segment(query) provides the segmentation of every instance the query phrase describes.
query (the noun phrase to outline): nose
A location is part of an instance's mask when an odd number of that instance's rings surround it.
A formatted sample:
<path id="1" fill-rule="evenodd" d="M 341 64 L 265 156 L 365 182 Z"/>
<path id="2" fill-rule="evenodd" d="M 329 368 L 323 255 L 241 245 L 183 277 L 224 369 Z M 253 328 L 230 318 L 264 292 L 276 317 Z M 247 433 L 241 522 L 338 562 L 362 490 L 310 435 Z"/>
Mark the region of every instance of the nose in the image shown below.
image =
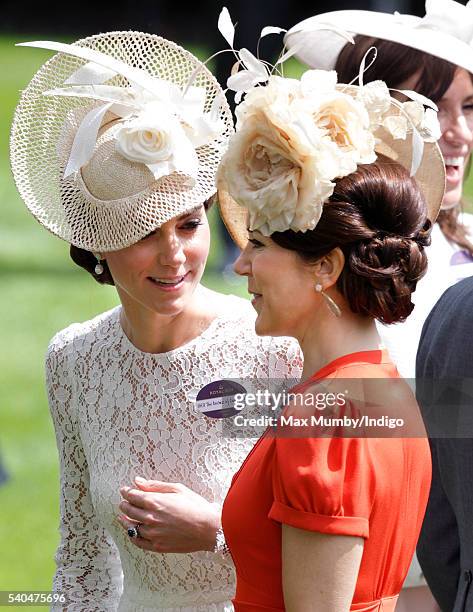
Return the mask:
<path id="1" fill-rule="evenodd" d="M 473 126 L 468 122 L 464 114 L 462 113 L 449 117 L 442 126 L 442 136 L 448 144 L 459 146 L 464 145 L 471 146 L 473 142 L 473 134 L 472 130 Z"/>
<path id="2" fill-rule="evenodd" d="M 157 242 L 158 262 L 162 265 L 176 268 L 186 262 L 186 257 L 183 243 L 173 230 L 166 231 L 160 231 Z"/>
<path id="3" fill-rule="evenodd" d="M 251 264 L 249 254 L 249 243 L 245 248 L 240 254 L 234 263 L 233 268 L 236 274 L 243 276 L 249 276 L 251 273 Z"/>

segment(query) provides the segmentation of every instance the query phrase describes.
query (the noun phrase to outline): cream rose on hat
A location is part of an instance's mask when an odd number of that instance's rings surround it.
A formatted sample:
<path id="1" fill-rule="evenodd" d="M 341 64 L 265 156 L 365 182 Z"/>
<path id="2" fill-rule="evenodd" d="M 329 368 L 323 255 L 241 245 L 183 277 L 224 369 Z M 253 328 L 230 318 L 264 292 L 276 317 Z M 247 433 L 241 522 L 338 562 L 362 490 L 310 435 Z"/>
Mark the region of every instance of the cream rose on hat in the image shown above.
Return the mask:
<path id="1" fill-rule="evenodd" d="M 333 194 L 336 179 L 353 173 L 359 164 L 373 163 L 376 159 L 376 130 L 385 129 L 392 138 L 404 139 L 418 129 L 417 138 L 421 141 L 431 141 L 436 122 L 429 127 L 430 114 L 427 118 L 423 105 L 416 101 L 407 106 L 392 100 L 384 82 L 371 83 L 367 89 L 337 84 L 337 73 L 314 70 L 305 72 L 300 81 L 273 76 L 268 77 L 267 85 L 249 90 L 244 101 L 237 108 L 237 133 L 231 138 L 228 151 L 223 158 L 218 171 L 219 186 L 226 190 L 238 204 L 249 211 L 249 228 L 268 236 L 277 231 L 305 231 L 314 229 L 321 215 L 324 202 Z M 414 174 L 420 161 L 417 153 L 412 160 Z M 394 113 L 393 104 L 398 104 Z"/>
<path id="2" fill-rule="evenodd" d="M 177 172 L 187 175 L 193 181 L 197 175 L 199 161 L 194 147 L 179 120 L 169 112 L 164 104 L 157 102 L 148 106 L 145 112 L 126 122 L 116 134 L 116 148 L 128 160 L 146 164 L 156 179 Z"/>

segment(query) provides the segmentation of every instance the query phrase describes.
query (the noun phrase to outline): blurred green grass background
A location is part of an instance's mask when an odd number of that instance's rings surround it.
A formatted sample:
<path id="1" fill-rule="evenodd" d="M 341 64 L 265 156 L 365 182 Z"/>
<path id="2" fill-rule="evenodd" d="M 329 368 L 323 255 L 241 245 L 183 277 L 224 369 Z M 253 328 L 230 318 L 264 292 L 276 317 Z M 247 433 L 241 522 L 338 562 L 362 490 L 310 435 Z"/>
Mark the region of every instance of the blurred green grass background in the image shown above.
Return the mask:
<path id="1" fill-rule="evenodd" d="M 43 359 L 49 339 L 60 329 L 75 321 L 83 321 L 117 304 L 118 300 L 113 288 L 99 286 L 86 274 L 73 265 L 68 256 L 68 245 L 42 229 L 26 210 L 18 195 L 10 173 L 8 157 L 9 129 L 20 90 L 25 87 L 36 70 L 51 54 L 40 50 L 14 47 L 19 38 L 0 36 L 0 68 L 2 97 L 0 103 L 0 336 L 2 349 L 0 353 L 0 454 L 11 479 L 0 488 L 0 590 L 49 590 L 54 569 L 53 555 L 58 542 L 58 474 L 56 445 L 46 400 L 43 381 Z M 235 287 L 227 284 L 218 273 L 222 243 L 216 228 L 216 210 L 212 210 L 213 244 L 204 284 L 218 290 L 246 295 L 245 284 Z M 300 74 L 300 67 L 291 61 L 285 72 L 292 75 Z M 472 181 L 467 186 L 467 194 L 473 194 Z M 205 51 L 194 49 L 200 57 L 206 57 Z"/>

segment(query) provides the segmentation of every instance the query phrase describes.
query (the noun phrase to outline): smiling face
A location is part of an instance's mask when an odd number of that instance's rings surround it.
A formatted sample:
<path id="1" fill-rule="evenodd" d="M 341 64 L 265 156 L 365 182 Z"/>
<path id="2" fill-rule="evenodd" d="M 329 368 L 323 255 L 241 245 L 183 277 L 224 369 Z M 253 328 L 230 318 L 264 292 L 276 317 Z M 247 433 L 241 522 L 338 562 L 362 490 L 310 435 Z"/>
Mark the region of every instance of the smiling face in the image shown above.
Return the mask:
<path id="1" fill-rule="evenodd" d="M 438 116 L 442 133 L 439 143 L 444 159 L 446 167 L 446 190 L 441 209 L 447 209 L 453 207 L 460 201 L 462 194 L 465 169 L 469 159 L 473 145 L 473 85 L 469 73 L 462 69 L 457 69 L 453 80 L 447 91 L 438 103 L 439 111 Z"/>
<path id="2" fill-rule="evenodd" d="M 203 274 L 210 246 L 210 232 L 204 207 L 200 206 L 193 211 L 172 219 L 132 246 L 116 251 L 103 254 L 109 268 L 122 301 L 129 308 L 150 310 L 161 315 L 174 316 L 182 312 L 191 303 L 194 292 Z"/>
<path id="3" fill-rule="evenodd" d="M 317 301 L 315 286 L 314 273 L 308 265 L 304 265 L 298 255 L 293 251 L 281 247 L 269 238 L 256 231 L 249 232 L 249 242 L 234 264 L 234 269 L 237 274 L 248 277 L 248 292 L 253 295 L 252 304 L 258 314 L 255 325 L 255 331 L 259 335 L 302 337 L 304 328 L 314 313 Z"/>

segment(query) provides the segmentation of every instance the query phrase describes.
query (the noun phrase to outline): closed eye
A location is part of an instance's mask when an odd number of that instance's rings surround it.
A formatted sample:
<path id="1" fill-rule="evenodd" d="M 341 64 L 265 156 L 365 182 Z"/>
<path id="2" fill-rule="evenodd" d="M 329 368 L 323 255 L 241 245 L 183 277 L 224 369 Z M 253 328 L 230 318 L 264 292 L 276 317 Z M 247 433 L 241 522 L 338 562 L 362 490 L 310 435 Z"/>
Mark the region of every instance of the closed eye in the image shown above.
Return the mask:
<path id="1" fill-rule="evenodd" d="M 147 235 L 140 239 L 140 241 L 143 241 L 156 234 L 157 230 L 154 230 Z"/>
<path id="2" fill-rule="evenodd" d="M 202 220 L 198 218 L 194 219 L 192 219 L 185 222 L 181 227 L 181 229 L 182 229 L 190 231 L 196 230 L 198 226 L 202 225 Z"/>

